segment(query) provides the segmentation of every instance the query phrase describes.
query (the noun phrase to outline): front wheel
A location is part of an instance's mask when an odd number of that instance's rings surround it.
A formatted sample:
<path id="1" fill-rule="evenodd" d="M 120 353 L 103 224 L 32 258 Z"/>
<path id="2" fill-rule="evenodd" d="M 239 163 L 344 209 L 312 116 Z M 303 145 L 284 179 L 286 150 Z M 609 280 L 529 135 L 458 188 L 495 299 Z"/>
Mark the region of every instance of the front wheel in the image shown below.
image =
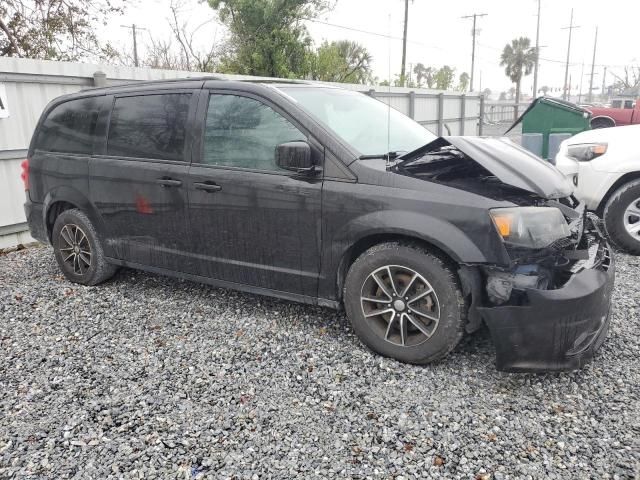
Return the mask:
<path id="1" fill-rule="evenodd" d="M 635 255 L 640 255 L 640 180 L 636 180 L 628 183 L 619 188 L 609 199 L 605 205 L 603 217 L 606 230 L 610 239 L 617 247 Z"/>
<path id="2" fill-rule="evenodd" d="M 350 268 L 345 283 L 344 302 L 346 311 L 355 332 L 363 343 L 377 353 L 408 363 L 423 364 L 435 361 L 447 355 L 458 343 L 463 336 L 466 314 L 466 306 L 456 274 L 440 259 L 419 246 L 394 242 L 374 246 L 359 257 Z"/>

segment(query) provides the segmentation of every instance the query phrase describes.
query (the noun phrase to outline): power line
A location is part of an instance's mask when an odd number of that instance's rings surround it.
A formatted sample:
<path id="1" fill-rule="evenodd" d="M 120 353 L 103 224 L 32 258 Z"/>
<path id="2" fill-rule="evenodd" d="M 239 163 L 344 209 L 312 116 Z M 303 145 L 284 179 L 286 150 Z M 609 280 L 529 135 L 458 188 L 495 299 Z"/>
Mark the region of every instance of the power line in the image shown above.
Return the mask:
<path id="1" fill-rule="evenodd" d="M 567 60 L 551 59 L 552 58 L 539 57 L 540 61 L 552 63 L 565 64 Z M 596 67 L 621 68 L 629 65 L 613 64 L 595 64 Z M 500 48 L 478 42 L 477 45 L 491 50 L 498 51 L 502 52 L 504 49 Z M 569 66 L 578 66 L 582 64 L 579 62 L 571 62 Z M 544 46 L 539 47 L 543 48 Z"/>
<path id="2" fill-rule="evenodd" d="M 472 39 L 472 56 L 471 63 L 470 86 L 470 92 L 473 92 L 474 68 L 475 66 L 475 59 L 476 37 L 477 32 L 476 25 L 477 17 L 483 17 L 488 15 L 485 13 L 481 14 L 473 13 L 474 14 L 460 17 L 464 19 L 473 18 Z"/>
<path id="3" fill-rule="evenodd" d="M 316 23 L 333 27 L 365 34 L 376 36 L 383 38 L 402 41 L 404 38 L 385 34 L 356 28 L 332 23 L 315 19 L 307 18 L 305 20 Z M 410 43 L 423 46 L 429 48 L 436 49 L 445 52 L 451 52 L 438 46 L 431 45 L 407 39 L 407 42 Z"/>

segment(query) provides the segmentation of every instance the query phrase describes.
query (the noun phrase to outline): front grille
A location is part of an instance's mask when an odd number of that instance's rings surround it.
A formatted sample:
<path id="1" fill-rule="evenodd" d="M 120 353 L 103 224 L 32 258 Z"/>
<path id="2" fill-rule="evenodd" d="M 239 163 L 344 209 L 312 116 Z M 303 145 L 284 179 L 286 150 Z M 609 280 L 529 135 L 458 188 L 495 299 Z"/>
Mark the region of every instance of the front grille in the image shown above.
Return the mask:
<path id="1" fill-rule="evenodd" d="M 556 241 L 549 245 L 549 248 L 560 251 L 561 251 L 575 247 L 576 241 L 573 237 L 568 237 L 562 238 Z"/>
<path id="2" fill-rule="evenodd" d="M 606 243 L 603 239 L 591 234 L 587 234 L 587 239 L 589 255 L 588 259 L 577 261 L 570 269 L 572 273 L 577 273 L 586 269 L 599 269 L 607 272 L 611 265 L 611 253 Z"/>

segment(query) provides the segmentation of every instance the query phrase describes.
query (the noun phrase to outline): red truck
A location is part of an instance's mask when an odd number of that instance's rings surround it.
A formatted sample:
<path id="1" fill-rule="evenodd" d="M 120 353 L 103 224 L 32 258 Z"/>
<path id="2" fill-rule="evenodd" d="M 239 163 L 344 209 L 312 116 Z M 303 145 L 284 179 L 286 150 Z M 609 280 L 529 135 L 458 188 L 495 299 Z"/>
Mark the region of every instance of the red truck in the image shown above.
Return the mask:
<path id="1" fill-rule="evenodd" d="M 611 102 L 611 107 L 593 107 L 589 106 L 584 108 L 592 113 L 590 124 L 593 129 L 635 124 L 640 124 L 640 102 L 630 99 L 618 99 Z"/>

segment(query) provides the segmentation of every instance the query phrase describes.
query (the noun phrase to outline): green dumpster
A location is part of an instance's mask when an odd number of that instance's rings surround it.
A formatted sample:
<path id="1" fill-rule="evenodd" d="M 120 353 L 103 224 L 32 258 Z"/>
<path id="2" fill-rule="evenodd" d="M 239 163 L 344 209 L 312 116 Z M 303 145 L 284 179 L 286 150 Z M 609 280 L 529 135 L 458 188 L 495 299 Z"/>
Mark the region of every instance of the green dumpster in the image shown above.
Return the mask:
<path id="1" fill-rule="evenodd" d="M 564 133 L 574 135 L 583 131 L 590 129 L 590 112 L 572 103 L 558 99 L 549 97 L 539 97 L 531 103 L 527 109 L 509 129 L 505 134 L 511 130 L 520 123 L 522 123 L 522 133 L 539 133 L 543 135 L 542 158 L 547 159 L 549 154 L 549 135 L 556 133 Z"/>

